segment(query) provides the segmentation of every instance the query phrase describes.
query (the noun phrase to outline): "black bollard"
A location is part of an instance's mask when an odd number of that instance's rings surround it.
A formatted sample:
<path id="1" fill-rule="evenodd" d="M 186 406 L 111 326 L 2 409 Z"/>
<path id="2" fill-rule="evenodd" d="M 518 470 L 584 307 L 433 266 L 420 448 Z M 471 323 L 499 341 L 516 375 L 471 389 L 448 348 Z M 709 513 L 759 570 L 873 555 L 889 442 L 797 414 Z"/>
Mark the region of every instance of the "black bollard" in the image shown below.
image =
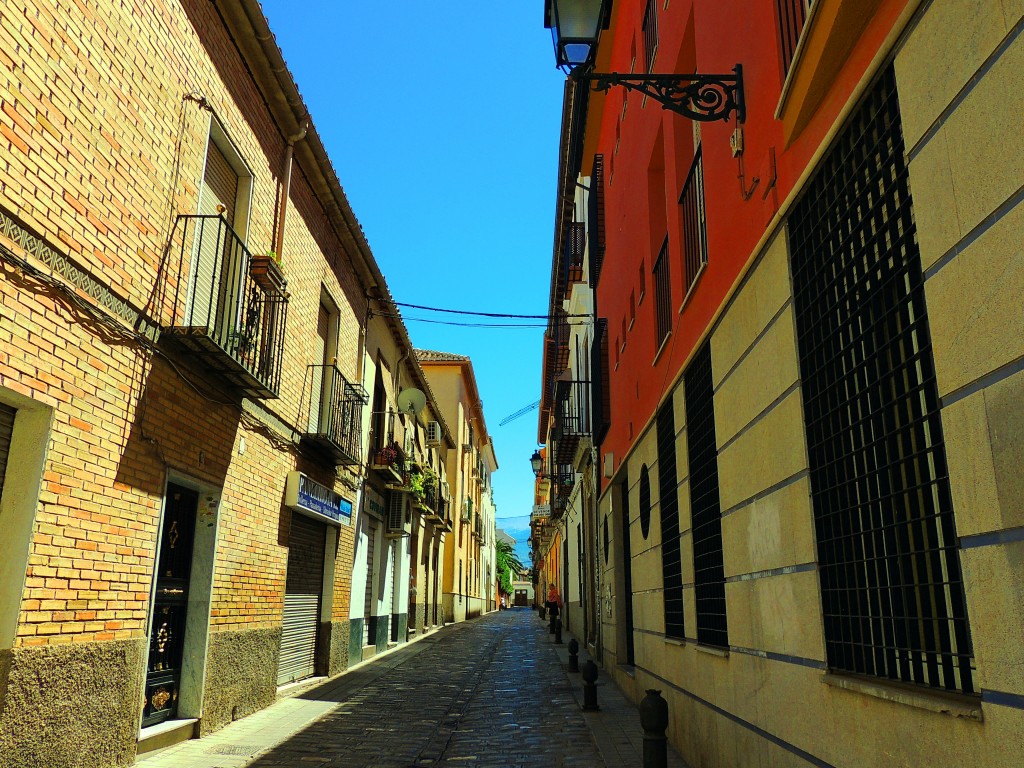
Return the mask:
<path id="1" fill-rule="evenodd" d="M 648 689 L 644 698 L 639 705 L 641 724 L 644 732 L 643 737 L 643 768 L 667 768 L 667 741 L 666 730 L 668 723 L 668 704 L 661 696 L 659 690 Z"/>
<path id="2" fill-rule="evenodd" d="M 562 639 L 561 635 L 562 627 L 561 619 L 557 616 L 554 621 L 554 644 L 562 644 Z"/>
<path id="3" fill-rule="evenodd" d="M 568 671 L 572 673 L 577 673 L 580 671 L 578 661 L 578 656 L 579 646 L 578 642 L 575 638 L 571 638 L 568 644 L 569 660 Z"/>
<path id="4" fill-rule="evenodd" d="M 598 676 L 598 669 L 596 665 L 593 661 L 588 659 L 585 663 L 582 670 L 584 699 L 582 707 L 583 711 L 598 711 L 600 708 L 597 702 L 597 694 L 595 682 Z"/>
<path id="5" fill-rule="evenodd" d="M 539 617 L 541 621 L 545 621 L 545 616 L 546 610 L 544 606 L 539 606 Z"/>
<path id="6" fill-rule="evenodd" d="M 549 620 L 548 633 L 555 633 L 555 623 L 558 617 L 553 611 L 549 611 Z"/>

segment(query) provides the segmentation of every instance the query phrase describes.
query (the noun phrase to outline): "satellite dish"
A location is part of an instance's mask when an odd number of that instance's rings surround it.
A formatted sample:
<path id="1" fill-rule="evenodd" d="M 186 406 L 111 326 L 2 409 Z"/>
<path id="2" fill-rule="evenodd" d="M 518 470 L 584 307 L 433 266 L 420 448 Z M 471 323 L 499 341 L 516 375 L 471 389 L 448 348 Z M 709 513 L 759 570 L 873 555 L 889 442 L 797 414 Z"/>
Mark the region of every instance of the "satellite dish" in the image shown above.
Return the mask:
<path id="1" fill-rule="evenodd" d="M 426 396 L 421 390 L 414 388 L 406 388 L 401 391 L 397 398 L 397 405 L 400 412 L 416 416 L 425 407 L 426 401 Z"/>

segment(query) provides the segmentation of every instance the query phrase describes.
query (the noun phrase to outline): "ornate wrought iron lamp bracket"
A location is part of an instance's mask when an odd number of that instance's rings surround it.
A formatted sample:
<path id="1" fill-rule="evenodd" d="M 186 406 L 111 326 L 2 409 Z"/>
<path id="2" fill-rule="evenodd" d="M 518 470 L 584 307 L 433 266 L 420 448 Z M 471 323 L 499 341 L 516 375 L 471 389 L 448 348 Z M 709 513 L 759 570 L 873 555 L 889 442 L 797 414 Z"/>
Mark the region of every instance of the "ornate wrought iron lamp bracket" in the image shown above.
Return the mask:
<path id="1" fill-rule="evenodd" d="M 693 120 L 704 122 L 719 121 L 728 121 L 734 112 L 739 122 L 745 121 L 745 109 L 742 78 L 742 65 L 736 64 L 732 74 L 691 74 L 641 75 L 610 73 L 597 73 L 579 68 L 572 73 L 572 77 L 591 82 L 595 90 L 606 91 L 614 84 L 639 92 L 661 103 L 663 107 Z"/>

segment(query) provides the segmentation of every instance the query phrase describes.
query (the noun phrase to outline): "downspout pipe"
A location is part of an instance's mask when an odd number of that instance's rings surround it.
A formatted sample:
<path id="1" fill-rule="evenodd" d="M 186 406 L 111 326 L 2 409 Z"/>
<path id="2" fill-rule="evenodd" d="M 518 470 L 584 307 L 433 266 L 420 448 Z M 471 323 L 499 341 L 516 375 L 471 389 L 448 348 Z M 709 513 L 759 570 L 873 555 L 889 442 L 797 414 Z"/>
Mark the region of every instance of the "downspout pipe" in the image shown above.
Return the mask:
<path id="1" fill-rule="evenodd" d="M 280 202 L 278 208 L 278 215 L 275 228 L 274 250 L 279 261 L 283 258 L 283 243 L 287 211 L 290 194 L 290 185 L 294 160 L 294 147 L 297 142 L 305 139 L 309 126 L 308 113 L 301 125 L 300 130 L 295 134 L 287 138 L 283 166 Z"/>

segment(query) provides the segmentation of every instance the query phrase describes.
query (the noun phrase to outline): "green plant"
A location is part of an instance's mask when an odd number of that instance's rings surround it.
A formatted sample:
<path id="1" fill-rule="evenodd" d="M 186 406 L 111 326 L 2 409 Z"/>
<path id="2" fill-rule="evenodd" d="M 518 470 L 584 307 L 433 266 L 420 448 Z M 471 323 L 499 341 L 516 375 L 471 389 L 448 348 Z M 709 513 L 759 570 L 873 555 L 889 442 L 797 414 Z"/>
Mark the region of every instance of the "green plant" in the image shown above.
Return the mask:
<path id="1" fill-rule="evenodd" d="M 517 575 L 525 569 L 523 565 L 514 551 L 512 544 L 504 540 L 500 540 L 495 543 L 496 555 L 496 568 L 500 586 L 505 593 L 512 594 L 512 576 Z"/>
<path id="2" fill-rule="evenodd" d="M 409 486 L 417 500 L 422 502 L 424 500 L 426 492 L 424 484 L 424 474 L 419 472 L 414 472 L 410 474 L 409 481 Z"/>
<path id="3" fill-rule="evenodd" d="M 266 255 L 275 263 L 279 266 L 281 266 L 282 262 L 281 256 L 273 250 L 269 250 Z"/>
<path id="4" fill-rule="evenodd" d="M 439 478 L 436 472 L 432 468 L 428 467 L 424 469 L 423 476 L 423 485 L 426 490 L 436 490 L 438 486 Z"/>

